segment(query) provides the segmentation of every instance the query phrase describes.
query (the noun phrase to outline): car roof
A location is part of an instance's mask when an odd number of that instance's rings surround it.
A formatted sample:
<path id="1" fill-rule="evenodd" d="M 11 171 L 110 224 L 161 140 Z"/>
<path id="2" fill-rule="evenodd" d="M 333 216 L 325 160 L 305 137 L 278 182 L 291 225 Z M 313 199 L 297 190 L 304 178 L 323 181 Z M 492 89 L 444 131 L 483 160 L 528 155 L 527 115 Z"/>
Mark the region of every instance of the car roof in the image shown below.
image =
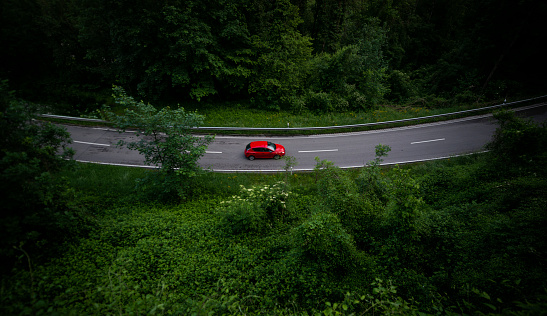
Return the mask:
<path id="1" fill-rule="evenodd" d="M 250 145 L 253 148 L 262 147 L 266 147 L 268 146 L 268 142 L 266 141 L 253 141 L 255 142 L 251 142 Z"/>

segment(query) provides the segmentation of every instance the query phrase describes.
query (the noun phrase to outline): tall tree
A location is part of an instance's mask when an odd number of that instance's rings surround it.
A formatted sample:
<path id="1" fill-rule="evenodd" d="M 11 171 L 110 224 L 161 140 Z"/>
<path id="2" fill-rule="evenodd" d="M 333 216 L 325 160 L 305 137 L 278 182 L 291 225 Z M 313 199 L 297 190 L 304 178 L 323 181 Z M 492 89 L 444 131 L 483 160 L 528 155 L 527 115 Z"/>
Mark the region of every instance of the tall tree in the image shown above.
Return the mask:
<path id="1" fill-rule="evenodd" d="M 255 55 L 253 75 L 249 88 L 252 97 L 254 97 L 260 107 L 270 109 L 278 109 L 285 105 L 290 105 L 293 99 L 303 91 L 303 86 L 307 73 L 306 64 L 310 60 L 312 52 L 310 38 L 301 35 L 297 27 L 301 22 L 297 7 L 291 4 L 289 0 L 275 0 L 265 11 L 262 22 L 264 24 L 252 38 L 253 51 Z"/>
<path id="2" fill-rule="evenodd" d="M 68 187 L 57 175 L 68 163 L 74 152 L 66 146 L 70 140 L 69 134 L 65 129 L 50 123 L 36 121 L 36 108 L 33 104 L 17 100 L 13 92 L 8 91 L 7 80 L 1 80 L 0 85 L 0 192 L 2 192 L 2 203 L 0 209 L 0 268 L 8 267 L 14 260 L 14 247 L 27 242 L 33 245 L 46 245 L 55 240 L 66 238 L 73 231 L 78 215 L 67 206 L 69 195 Z"/>
<path id="3" fill-rule="evenodd" d="M 245 24 L 234 2 L 229 0 L 187 1 L 172 0 L 152 1 L 137 1 L 80 0 L 79 4 L 82 11 L 81 22 L 80 40 L 88 50 L 88 57 L 96 62 L 95 69 L 103 73 L 106 77 L 132 88 L 136 88 L 141 95 L 151 98 L 157 98 L 163 93 L 173 92 L 179 98 L 187 96 L 199 100 L 204 97 L 219 93 L 219 87 L 230 93 L 241 91 L 245 85 L 245 79 L 249 74 L 247 58 L 249 45 L 249 35 Z"/>
<path id="4" fill-rule="evenodd" d="M 188 112 L 181 108 L 172 110 L 168 107 L 158 110 L 150 104 L 135 101 L 132 97 L 128 96 L 121 87 L 113 86 L 115 101 L 126 110 L 123 115 L 117 115 L 111 111 L 107 111 L 107 116 L 121 132 L 129 128 L 136 129 L 139 140 L 130 142 L 120 141 L 118 145 L 139 151 L 145 157 L 145 164 L 159 167 L 159 172 L 147 179 L 154 186 L 161 185 L 161 191 L 169 196 L 175 193 L 181 197 L 185 197 L 189 179 L 193 177 L 201 171 L 198 161 L 205 153 L 207 146 L 215 138 L 211 136 L 198 137 L 192 134 L 194 128 L 200 126 L 205 118 L 195 112 Z"/>
<path id="5" fill-rule="evenodd" d="M 9 78 L 13 87 L 19 87 L 17 90 L 24 89 L 24 93 L 30 94 L 37 84 L 50 72 L 52 61 L 46 44 L 47 38 L 40 24 L 40 20 L 41 14 L 39 5 L 33 0 L 8 0 L 0 2 L 0 45 L 3 49 L 0 49 L 0 78 Z"/>

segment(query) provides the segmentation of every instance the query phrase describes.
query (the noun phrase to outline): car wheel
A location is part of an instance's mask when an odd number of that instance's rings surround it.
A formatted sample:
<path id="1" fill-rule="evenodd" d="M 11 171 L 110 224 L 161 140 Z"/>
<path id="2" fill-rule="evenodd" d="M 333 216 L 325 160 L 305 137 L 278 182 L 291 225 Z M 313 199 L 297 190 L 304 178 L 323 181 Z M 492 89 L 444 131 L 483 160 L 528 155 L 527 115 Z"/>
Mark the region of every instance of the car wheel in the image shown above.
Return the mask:
<path id="1" fill-rule="evenodd" d="M 249 156 L 248 159 L 252 161 L 253 160 L 256 158 L 253 156 Z"/>
<path id="2" fill-rule="evenodd" d="M 280 155 L 275 155 L 274 158 L 275 159 L 277 160 L 280 159 Z"/>

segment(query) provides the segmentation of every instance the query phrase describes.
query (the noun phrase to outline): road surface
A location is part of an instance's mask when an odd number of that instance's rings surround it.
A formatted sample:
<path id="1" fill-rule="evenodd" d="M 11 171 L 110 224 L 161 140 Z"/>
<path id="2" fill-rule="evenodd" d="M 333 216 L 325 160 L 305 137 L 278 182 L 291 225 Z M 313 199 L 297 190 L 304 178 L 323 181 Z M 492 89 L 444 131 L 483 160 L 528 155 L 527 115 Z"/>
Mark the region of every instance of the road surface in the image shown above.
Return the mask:
<path id="1" fill-rule="evenodd" d="M 379 144 L 389 145 L 392 149 L 382 164 L 398 164 L 439 159 L 483 151 L 484 145 L 490 141 L 497 126 L 490 114 L 447 121 L 396 128 L 359 132 L 302 136 L 267 137 L 247 136 L 231 136 L 217 135 L 199 162 L 202 167 L 220 172 L 269 172 L 282 171 L 285 164 L 284 160 L 260 159 L 250 161 L 244 157 L 243 151 L 247 143 L 256 140 L 265 140 L 284 145 L 286 149 L 286 154 L 295 157 L 298 164 L 294 167 L 294 171 L 312 170 L 316 164 L 315 157 L 331 161 L 336 165 L 343 168 L 362 167 L 375 158 L 375 146 Z M 134 132 L 119 133 L 114 129 L 108 128 L 65 125 L 73 140 L 71 146 L 76 152 L 74 159 L 78 161 L 127 166 L 144 167 L 144 159 L 138 152 L 115 146 L 119 140 L 131 141 L 137 139 Z M 537 122 L 547 122 L 547 107 L 545 103 L 517 111 L 519 115 L 532 117 Z"/>

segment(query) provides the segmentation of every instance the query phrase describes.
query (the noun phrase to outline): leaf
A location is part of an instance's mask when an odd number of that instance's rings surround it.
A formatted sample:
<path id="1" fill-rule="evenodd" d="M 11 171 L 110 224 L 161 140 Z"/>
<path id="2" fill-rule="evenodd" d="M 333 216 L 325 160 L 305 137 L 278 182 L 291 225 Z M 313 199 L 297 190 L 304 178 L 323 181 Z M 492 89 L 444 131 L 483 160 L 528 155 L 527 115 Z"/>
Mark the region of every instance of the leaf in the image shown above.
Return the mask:
<path id="1" fill-rule="evenodd" d="M 484 305 L 490 308 L 495 311 L 496 309 L 497 308 L 493 305 L 488 303 L 483 303 Z"/>

